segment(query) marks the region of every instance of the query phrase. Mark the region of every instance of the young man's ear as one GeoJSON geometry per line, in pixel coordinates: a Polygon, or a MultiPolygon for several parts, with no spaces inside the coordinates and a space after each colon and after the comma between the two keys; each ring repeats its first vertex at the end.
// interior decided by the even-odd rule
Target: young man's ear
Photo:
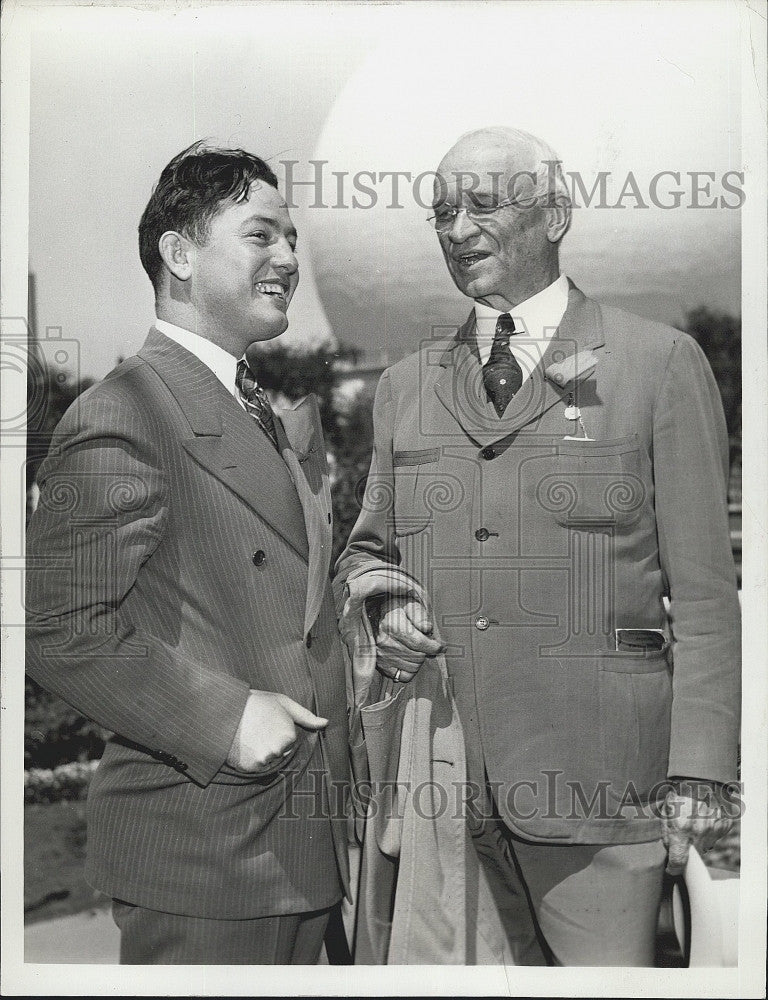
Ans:
{"type": "Polygon", "coordinates": [[[191,242],[176,231],[166,231],[160,238],[158,244],[159,252],[167,268],[178,280],[185,281],[189,279],[192,273],[192,260],[194,252],[194,248],[191,242]]]}

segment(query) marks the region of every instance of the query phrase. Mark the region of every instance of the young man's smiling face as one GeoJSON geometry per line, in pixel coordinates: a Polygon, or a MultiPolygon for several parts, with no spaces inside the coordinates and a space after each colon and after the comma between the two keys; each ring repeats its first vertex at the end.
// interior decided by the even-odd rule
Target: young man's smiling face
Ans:
{"type": "Polygon", "coordinates": [[[255,341],[269,340],[283,333],[288,325],[287,308],[298,283],[298,262],[295,254],[297,235],[284,200],[276,189],[263,181],[256,180],[251,183],[248,196],[239,202],[225,201],[210,221],[208,237],[202,245],[193,244],[190,300],[198,321],[198,332],[238,357],[255,341]]]}

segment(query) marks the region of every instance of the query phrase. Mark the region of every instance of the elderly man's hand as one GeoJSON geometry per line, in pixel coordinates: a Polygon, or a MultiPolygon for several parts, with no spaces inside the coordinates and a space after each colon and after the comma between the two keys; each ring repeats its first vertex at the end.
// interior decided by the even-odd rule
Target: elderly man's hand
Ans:
{"type": "Polygon", "coordinates": [[[380,611],[380,618],[376,634],[377,650],[377,669],[386,676],[403,683],[411,681],[426,658],[437,655],[445,647],[431,636],[433,628],[430,614],[422,604],[414,599],[402,597],[389,597],[384,601],[380,611]]]}
{"type": "Polygon", "coordinates": [[[677,787],[666,795],[662,812],[662,833],[663,841],[668,850],[667,872],[671,875],[681,874],[685,868],[691,843],[703,854],[710,850],[719,839],[731,829],[733,821],[729,813],[729,803],[723,793],[723,787],[716,783],[683,780],[675,783],[677,787]]]}

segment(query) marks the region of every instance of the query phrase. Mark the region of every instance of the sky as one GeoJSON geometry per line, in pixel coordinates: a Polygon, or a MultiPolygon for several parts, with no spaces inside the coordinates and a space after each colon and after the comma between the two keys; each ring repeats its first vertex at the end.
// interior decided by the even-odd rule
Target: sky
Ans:
{"type": "Polygon", "coordinates": [[[161,169],[174,154],[197,138],[248,148],[274,163],[282,179],[289,159],[296,179],[313,177],[312,159],[324,161],[324,190],[334,192],[332,172],[348,174],[342,207],[312,208],[312,188],[294,189],[302,278],[290,311],[287,344],[310,345],[338,340],[362,348],[369,362],[395,361],[435,328],[463,321],[468,304],[451,285],[423,211],[406,184],[401,206],[390,210],[387,183],[377,185],[377,205],[357,211],[347,203],[356,171],[430,171],[458,133],[484,124],[509,123],[541,134],[591,187],[598,170],[609,171],[613,201],[630,171],[648,200],[648,181],[661,170],[681,171],[684,204],[677,209],[638,208],[631,197],[617,210],[581,209],[563,246],[563,268],[590,294],[665,322],[682,323],[686,310],[700,305],[740,313],[740,210],[692,210],[689,171],[712,172],[714,197],[723,196],[722,175],[740,168],[739,24],[733,4],[712,0],[552,3],[360,5],[256,3],[189,10],[175,3],[158,10],[129,7],[53,9],[39,19],[31,55],[29,266],[35,275],[38,334],[53,326],[79,344],[81,373],[98,377],[141,345],[154,315],[151,288],[138,260],[135,227],[161,169]]]}

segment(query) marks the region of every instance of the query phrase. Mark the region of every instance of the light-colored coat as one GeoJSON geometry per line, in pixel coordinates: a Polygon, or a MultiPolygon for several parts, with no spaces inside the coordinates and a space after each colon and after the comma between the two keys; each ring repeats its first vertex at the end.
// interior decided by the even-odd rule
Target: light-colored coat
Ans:
{"type": "Polygon", "coordinates": [[[341,580],[373,559],[398,564],[423,584],[431,598],[465,735],[470,777],[481,783],[487,770],[504,823],[527,839],[544,842],[617,843],[657,839],[661,825],[647,802],[668,775],[727,781],[735,779],[739,722],[739,609],[727,524],[727,436],[717,387],[702,351],[689,335],[595,303],[571,285],[567,311],[545,355],[500,420],[485,395],[471,317],[452,340],[432,341],[382,375],[374,407],[375,448],[363,509],[336,570],[341,580]],[[544,376],[549,365],[592,350],[599,361],[591,376],[569,387],[544,376]],[[663,629],[668,641],[657,653],[616,651],[614,629],[663,629]],[[572,390],[588,439],[566,414],[572,390]]]}
{"type": "Polygon", "coordinates": [[[355,922],[355,964],[516,964],[489,886],[473,845],[465,812],[466,759],[463,732],[442,655],[427,661],[410,684],[397,684],[375,673],[376,645],[365,609],[366,600],[380,593],[397,593],[424,601],[420,585],[387,563],[370,563],[366,569],[350,574],[337,596],[342,634],[349,651],[348,695],[350,707],[350,734],[358,835],[363,843],[355,922]]]}

